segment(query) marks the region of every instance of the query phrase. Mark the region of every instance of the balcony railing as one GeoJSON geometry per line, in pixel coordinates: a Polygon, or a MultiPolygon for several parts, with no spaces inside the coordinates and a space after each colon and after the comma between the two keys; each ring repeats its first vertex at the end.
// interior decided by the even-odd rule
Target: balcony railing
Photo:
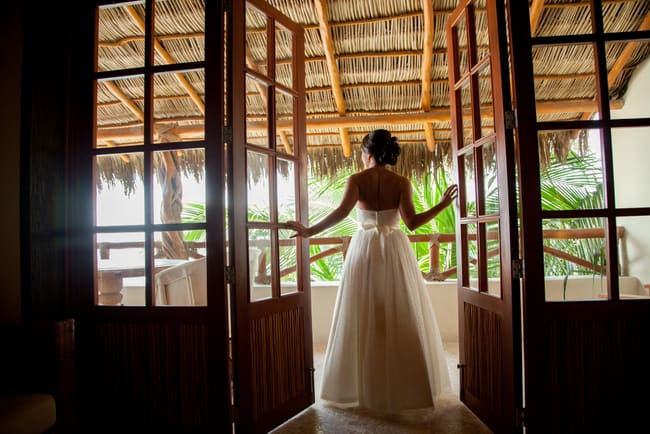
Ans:
{"type": "MultiPolygon", "coordinates": [[[[407,236],[412,243],[427,243],[429,252],[429,270],[423,273],[424,279],[431,281],[442,281],[457,274],[457,267],[452,267],[442,271],[440,264],[440,249],[442,244],[456,242],[456,233],[434,233],[432,234],[413,234],[407,236]]],[[[314,237],[309,239],[310,245],[321,245],[330,247],[310,257],[310,264],[331,255],[342,254],[345,259],[351,236],[344,237],[314,237]]],[[[543,230],[543,236],[545,240],[553,239],[560,240],[603,239],[606,231],[602,228],[588,228],[586,229],[569,229],[543,230]]],[[[602,264],[594,263],[570,253],[544,245],[544,252],[563,260],[570,262],[599,274],[603,272],[602,264]]],[[[99,242],[98,247],[101,259],[110,259],[112,250],[123,249],[143,248],[144,244],[140,242],[99,242]]],[[[257,269],[255,275],[255,282],[261,284],[268,283],[270,279],[266,272],[267,268],[267,258],[263,248],[262,252],[257,259],[257,269]]],[[[617,227],[617,234],[620,261],[619,270],[626,270],[625,227],[617,227]]],[[[199,258],[203,256],[198,252],[206,247],[204,242],[187,242],[186,245],[193,258],[199,258]]],[[[154,244],[156,258],[162,257],[162,247],[160,241],[154,244]]],[[[284,276],[296,271],[294,265],[281,270],[280,275],[284,276]]],[[[294,246],[295,240],[280,240],[280,246],[294,246]]],[[[499,254],[499,248],[494,248],[487,252],[488,258],[499,254]]],[[[488,240],[497,240],[498,232],[489,232],[487,236],[488,240]]],[[[268,243],[267,240],[251,240],[251,245],[268,243]]],[[[476,239],[474,234],[469,234],[469,240],[476,239]]]]}

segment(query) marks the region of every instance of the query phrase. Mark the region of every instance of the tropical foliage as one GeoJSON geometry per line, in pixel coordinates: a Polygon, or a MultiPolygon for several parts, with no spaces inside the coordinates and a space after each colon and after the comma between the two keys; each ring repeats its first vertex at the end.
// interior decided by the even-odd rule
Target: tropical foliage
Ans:
{"type": "MultiPolygon", "coordinates": [[[[554,159],[542,173],[541,184],[542,209],[551,211],[593,209],[604,207],[604,198],[601,162],[599,157],[591,152],[581,156],[574,152],[570,152],[566,159],[562,161],[554,159]]],[[[550,239],[544,239],[545,246],[567,253],[590,262],[595,265],[604,266],[605,241],[601,238],[587,238],[566,240],[550,239]]],[[[579,266],[571,262],[546,254],[545,259],[545,275],[550,276],[565,276],[583,274],[594,274],[593,270],[579,266]]],[[[600,218],[591,218],[550,219],[543,221],[543,229],[590,229],[603,228],[605,222],[600,218]]]]}
{"type": "MultiPolygon", "coordinates": [[[[571,152],[563,160],[553,158],[540,174],[542,205],[543,210],[568,210],[601,208],[603,204],[603,192],[601,162],[598,156],[590,153],[583,155],[571,152]]],[[[332,211],[341,200],[349,172],[343,172],[333,179],[310,179],[309,184],[309,219],[311,224],[320,220],[332,211]]],[[[416,212],[421,212],[437,204],[452,180],[448,173],[442,169],[413,184],[413,200],[416,212]]],[[[600,238],[566,240],[544,239],[544,245],[586,260],[597,265],[604,265],[604,241],[600,238]]],[[[315,281],[335,281],[340,278],[343,261],[343,254],[333,254],[311,263],[311,278],[315,281]]],[[[411,232],[417,234],[456,233],[456,219],[454,207],[448,207],[432,220],[411,232]]],[[[576,265],[569,261],[545,254],[545,275],[550,276],[566,276],[578,274],[593,274],[593,270],[576,265]]],[[[549,219],[544,221],[543,229],[602,228],[604,222],[597,218],[549,219]]],[[[358,227],[353,212],[339,224],[320,233],[318,237],[351,237],[358,227]]],[[[456,266],[456,243],[445,243],[440,245],[440,269],[447,270],[456,266]]],[[[184,203],[183,222],[205,221],[205,209],[201,203],[184,203]]],[[[498,195],[496,191],[496,170],[485,180],[488,209],[498,209],[498,195]]],[[[430,264],[429,243],[414,243],[413,247],[422,272],[428,272],[430,264]]],[[[295,266],[295,248],[283,248],[280,253],[281,268],[295,266]]],[[[268,221],[268,208],[250,208],[250,220],[268,221]]],[[[488,276],[497,277],[499,272],[498,255],[488,261],[488,276]]],[[[187,241],[204,241],[204,231],[188,231],[185,237],[187,241]]],[[[314,256],[335,246],[311,244],[310,256],[314,256]]],[[[281,207],[279,211],[281,221],[294,217],[281,207]]],[[[291,231],[282,231],[282,239],[288,239],[291,231]]],[[[296,279],[294,273],[282,280],[296,279]]]]}

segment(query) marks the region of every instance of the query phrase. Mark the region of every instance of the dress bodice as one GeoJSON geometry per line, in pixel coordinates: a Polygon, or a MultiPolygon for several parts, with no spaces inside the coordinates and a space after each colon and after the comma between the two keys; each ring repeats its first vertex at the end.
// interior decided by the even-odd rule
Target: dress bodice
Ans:
{"type": "Polygon", "coordinates": [[[362,229],[378,229],[383,232],[385,231],[381,229],[395,230],[399,229],[400,217],[399,209],[397,208],[377,211],[358,209],[357,207],[357,219],[362,229]]]}

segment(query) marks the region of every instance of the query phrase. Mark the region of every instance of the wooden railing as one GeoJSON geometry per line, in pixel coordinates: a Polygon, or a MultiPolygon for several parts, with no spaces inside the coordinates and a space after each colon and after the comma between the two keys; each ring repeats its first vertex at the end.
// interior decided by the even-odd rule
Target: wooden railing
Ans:
{"type": "MultiPolygon", "coordinates": [[[[457,273],[457,268],[453,267],[446,270],[440,270],[440,246],[444,243],[456,243],[456,233],[435,233],[433,234],[416,234],[408,235],[409,240],[413,243],[428,243],[429,255],[429,270],[423,274],[426,280],[433,281],[443,281],[457,273]]],[[[310,257],[310,263],[340,253],[345,258],[351,237],[314,237],[309,239],[310,245],[321,245],[330,247],[310,257]]],[[[571,229],[543,230],[544,239],[556,239],[573,240],[593,238],[604,238],[605,230],[601,228],[590,228],[586,229],[571,229]]],[[[548,254],[586,268],[597,273],[602,273],[602,265],[593,263],[566,252],[546,246],[544,246],[544,251],[548,254]]],[[[143,242],[103,242],[98,244],[101,259],[110,259],[110,251],[114,249],[143,248],[143,242]]],[[[258,258],[255,282],[261,284],[268,283],[271,277],[266,274],[267,262],[266,254],[262,253],[258,258]]],[[[626,251],[624,247],[625,233],[624,227],[617,227],[617,234],[621,262],[620,269],[625,271],[626,251]]],[[[203,256],[195,252],[205,247],[205,242],[188,242],[187,246],[190,251],[194,252],[193,257],[197,258],[203,256]]],[[[295,266],[281,270],[281,277],[296,271],[295,266]]],[[[295,240],[280,240],[280,246],[290,246],[295,244],[295,240]]],[[[487,251],[488,258],[499,254],[499,248],[487,251]]],[[[498,232],[488,232],[488,240],[497,240],[498,232]]],[[[161,250],[159,245],[155,245],[157,258],[161,250]]],[[[471,234],[468,238],[475,239],[475,235],[471,234]]],[[[261,244],[267,241],[256,241],[261,244]]]]}

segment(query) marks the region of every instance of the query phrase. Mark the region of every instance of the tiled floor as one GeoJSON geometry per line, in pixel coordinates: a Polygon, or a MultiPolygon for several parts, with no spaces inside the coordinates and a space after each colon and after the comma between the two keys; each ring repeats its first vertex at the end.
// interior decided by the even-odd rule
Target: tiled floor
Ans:
{"type": "MultiPolygon", "coordinates": [[[[367,410],[355,409],[342,409],[325,405],[317,400],[316,403],[274,430],[272,434],[358,434],[362,433],[393,434],[439,433],[452,434],[487,434],[492,432],[458,399],[458,375],[457,371],[458,355],[457,343],[445,343],[445,349],[452,385],[452,392],[441,396],[435,401],[435,410],[423,411],[415,411],[396,417],[387,417],[373,414],[367,410]]],[[[318,391],[324,352],[324,348],[317,347],[314,351],[314,363],[316,371],[315,380],[318,391]]]]}

